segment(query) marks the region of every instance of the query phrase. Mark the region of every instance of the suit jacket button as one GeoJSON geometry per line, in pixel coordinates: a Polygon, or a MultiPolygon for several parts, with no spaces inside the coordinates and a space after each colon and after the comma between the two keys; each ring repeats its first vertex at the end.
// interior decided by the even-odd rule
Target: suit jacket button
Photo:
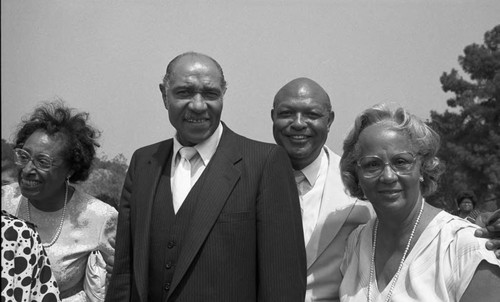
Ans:
{"type": "Polygon", "coordinates": [[[167,268],[165,269],[169,269],[173,267],[173,264],[170,260],[168,263],[166,263],[165,267],[167,268]]]}
{"type": "Polygon", "coordinates": [[[167,292],[170,288],[171,283],[166,283],[164,288],[167,292]]]}
{"type": "Polygon", "coordinates": [[[168,249],[173,249],[171,248],[175,247],[176,243],[175,241],[170,241],[167,246],[168,249]]]}

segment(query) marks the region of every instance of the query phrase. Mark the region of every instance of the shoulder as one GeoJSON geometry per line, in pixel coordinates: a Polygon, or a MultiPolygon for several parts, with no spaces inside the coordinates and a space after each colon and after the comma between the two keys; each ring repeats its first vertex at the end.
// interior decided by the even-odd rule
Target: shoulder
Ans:
{"type": "Polygon", "coordinates": [[[72,199],[74,199],[74,204],[77,205],[80,211],[85,216],[91,217],[95,217],[95,219],[117,219],[118,213],[116,209],[110,205],[99,199],[84,192],[78,188],[75,187],[74,195],[72,199]]]}
{"type": "Polygon", "coordinates": [[[348,197],[352,200],[354,200],[354,203],[352,211],[349,217],[349,221],[358,223],[363,224],[367,223],[370,219],[372,219],[376,218],[376,214],[371,203],[370,202],[357,199],[350,197],[348,197]]]}
{"type": "Polygon", "coordinates": [[[142,147],[138,149],[134,152],[130,161],[128,169],[128,173],[136,170],[136,167],[141,167],[148,164],[153,159],[159,160],[161,162],[169,153],[172,148],[173,144],[173,139],[169,139],[142,147]]]}
{"type": "Polygon", "coordinates": [[[243,146],[249,147],[257,149],[267,150],[271,150],[277,146],[276,144],[259,141],[252,139],[236,133],[230,129],[226,126],[224,129],[223,136],[222,140],[223,139],[228,141],[232,143],[239,144],[243,146]]]}
{"type": "MultiPolygon", "coordinates": [[[[337,178],[337,180],[341,182],[340,167],[340,163],[341,157],[325,145],[324,144],[323,148],[328,158],[328,167],[329,171],[334,173],[329,173],[331,178],[332,176],[336,178],[337,178]]],[[[343,183],[342,186],[343,188],[343,183]]]]}
{"type": "Polygon", "coordinates": [[[426,246],[431,253],[422,252],[420,260],[415,262],[419,270],[426,265],[435,263],[438,277],[448,280],[454,287],[447,290],[459,299],[463,294],[473,279],[476,271],[481,263],[485,261],[498,268],[500,267],[500,260],[497,259],[492,251],[486,250],[485,244],[487,239],[474,237],[474,231],[479,227],[464,219],[452,215],[443,211],[438,214],[425,231],[434,229],[437,234],[437,236],[432,232],[428,232],[426,237],[433,238],[431,243],[426,246]]]}
{"type": "Polygon", "coordinates": [[[438,215],[434,219],[434,224],[438,225],[441,229],[440,232],[445,235],[454,237],[459,236],[469,236],[468,234],[472,233],[479,227],[476,225],[464,219],[454,215],[452,215],[444,211],[440,211],[438,215]]]}
{"type": "Polygon", "coordinates": [[[260,160],[258,161],[263,161],[263,159],[273,157],[283,157],[288,158],[288,157],[284,149],[276,144],[259,141],[243,136],[234,132],[225,125],[223,135],[219,144],[220,147],[226,152],[240,153],[242,155],[246,158],[250,159],[254,158],[260,160]]]}
{"type": "Polygon", "coordinates": [[[138,149],[134,152],[134,155],[137,156],[152,154],[156,153],[158,150],[162,150],[163,148],[167,148],[167,146],[171,146],[173,142],[172,138],[165,140],[148,145],[142,147],[138,149]]]}
{"type": "Polygon", "coordinates": [[[435,218],[435,227],[439,229],[439,233],[438,240],[440,240],[440,245],[448,246],[448,251],[453,254],[453,259],[465,259],[476,257],[487,260],[490,259],[497,263],[499,261],[494,258],[493,252],[486,250],[485,245],[487,239],[483,238],[479,238],[474,235],[475,230],[480,227],[466,220],[442,211],[435,218]]]}
{"type": "Polygon", "coordinates": [[[345,250],[344,261],[349,262],[354,258],[359,258],[360,253],[363,249],[364,246],[371,245],[371,235],[375,221],[375,219],[370,219],[366,224],[362,224],[355,228],[349,235],[347,240],[347,244],[345,250]]]}
{"type": "Polygon", "coordinates": [[[346,253],[349,254],[355,253],[355,251],[359,250],[363,241],[371,242],[371,232],[373,228],[374,222],[375,224],[375,219],[370,219],[372,220],[368,220],[366,224],[362,224],[356,227],[349,235],[347,240],[346,253]]]}
{"type": "Polygon", "coordinates": [[[2,209],[11,214],[15,214],[16,212],[22,196],[20,188],[18,184],[19,183],[11,183],[13,184],[5,185],[1,187],[2,191],[1,201],[2,209]]]}
{"type": "Polygon", "coordinates": [[[329,158],[330,161],[339,164],[340,162],[341,156],[336,153],[329,148],[328,146],[324,145],[323,148],[327,154],[329,158]]]}
{"type": "Polygon", "coordinates": [[[21,191],[18,183],[16,182],[13,183],[5,185],[2,185],[1,189],[2,191],[2,198],[7,197],[12,198],[21,196],[21,191]]]}

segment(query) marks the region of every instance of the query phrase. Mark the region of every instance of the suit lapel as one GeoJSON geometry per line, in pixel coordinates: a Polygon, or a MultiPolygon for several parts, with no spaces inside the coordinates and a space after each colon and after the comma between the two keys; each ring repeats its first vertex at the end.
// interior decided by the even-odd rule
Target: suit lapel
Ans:
{"type": "MultiPolygon", "coordinates": [[[[136,278],[138,292],[142,301],[147,301],[149,250],[150,245],[149,241],[150,237],[151,213],[154,200],[157,188],[162,172],[164,166],[168,160],[172,153],[172,149],[173,141],[170,139],[160,144],[156,152],[148,159],[143,167],[139,167],[140,171],[137,171],[137,181],[141,184],[135,187],[138,191],[135,198],[144,197],[143,204],[136,204],[136,215],[137,227],[135,231],[134,254],[134,269],[136,278]]],[[[166,196],[165,199],[171,198],[171,193],[170,196],[166,196]]]]}
{"type": "Polygon", "coordinates": [[[339,157],[326,147],[324,147],[328,157],[328,168],[325,187],[323,193],[318,220],[310,240],[306,246],[307,264],[308,269],[324,251],[329,244],[334,240],[344,223],[352,209],[353,203],[351,199],[345,194],[340,175],[339,164],[339,157]]]}
{"type": "Polygon", "coordinates": [[[169,295],[173,292],[185,274],[216,221],[230,194],[240,177],[240,172],[234,165],[241,159],[241,155],[235,144],[235,134],[224,125],[224,131],[216,151],[205,171],[202,176],[206,176],[196,208],[194,210],[191,225],[186,234],[182,249],[178,258],[178,263],[173,278],[169,295]]]}

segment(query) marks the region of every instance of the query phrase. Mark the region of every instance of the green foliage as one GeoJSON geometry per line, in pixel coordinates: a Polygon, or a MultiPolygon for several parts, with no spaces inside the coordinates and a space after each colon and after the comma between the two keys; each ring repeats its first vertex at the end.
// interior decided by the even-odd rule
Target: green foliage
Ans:
{"type": "Polygon", "coordinates": [[[85,192],[102,200],[116,207],[118,206],[123,185],[128,167],[127,160],[123,154],[119,154],[109,161],[106,156],[100,158],[96,158],[90,175],[88,180],[80,184],[80,186],[85,192]]]}
{"type": "Polygon", "coordinates": [[[17,165],[15,163],[15,157],[13,149],[13,145],[9,143],[4,139],[2,137],[1,142],[1,147],[2,157],[1,164],[2,168],[1,173],[1,184],[3,185],[12,183],[17,181],[18,169],[17,165]]]}
{"type": "Polygon", "coordinates": [[[1,142],[1,152],[2,164],[5,160],[5,162],[14,162],[14,158],[13,145],[9,143],[4,139],[2,137],[1,142]]]}
{"type": "Polygon", "coordinates": [[[429,202],[440,203],[449,208],[455,208],[454,201],[456,195],[463,190],[473,190],[479,198],[479,203],[492,194],[500,197],[500,24],[490,31],[486,32],[483,45],[472,44],[465,47],[463,56],[459,56],[458,61],[464,72],[468,74],[470,79],[465,79],[460,76],[457,70],[452,69],[450,73],[443,73],[440,79],[443,91],[455,94],[446,102],[452,111],[447,110],[441,114],[431,110],[431,120],[428,124],[441,135],[442,144],[439,156],[446,163],[447,169],[441,180],[438,192],[429,198],[429,202]]]}

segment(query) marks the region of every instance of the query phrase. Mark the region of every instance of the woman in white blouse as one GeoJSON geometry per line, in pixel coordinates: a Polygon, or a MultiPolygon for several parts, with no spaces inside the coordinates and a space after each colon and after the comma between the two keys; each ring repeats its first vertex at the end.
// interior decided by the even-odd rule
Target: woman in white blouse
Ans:
{"type": "Polygon", "coordinates": [[[340,289],[341,301],[498,301],[500,294],[500,263],[493,253],[485,248],[485,239],[474,237],[475,225],[427,204],[423,198],[435,191],[443,167],[436,155],[440,142],[439,136],[422,121],[401,107],[394,108],[383,103],[366,110],[356,118],[355,125],[344,142],[344,152],[340,163],[343,182],[352,196],[370,201],[378,216],[354,231],[349,238],[341,270],[344,276],[340,289]]]}
{"type": "MultiPolygon", "coordinates": [[[[109,205],[81,191],[71,184],[88,179],[91,162],[95,157],[95,149],[98,145],[96,141],[99,132],[88,124],[88,114],[75,112],[59,101],[41,105],[26,119],[20,125],[15,140],[15,160],[19,167],[18,182],[2,188],[2,209],[36,225],[58,284],[63,301],[87,301],[91,299],[84,290],[84,277],[88,257],[94,251],[99,251],[104,260],[109,277],[112,271],[117,217],[117,211],[109,205]]],[[[100,293],[105,289],[93,289],[100,293]]]]}

